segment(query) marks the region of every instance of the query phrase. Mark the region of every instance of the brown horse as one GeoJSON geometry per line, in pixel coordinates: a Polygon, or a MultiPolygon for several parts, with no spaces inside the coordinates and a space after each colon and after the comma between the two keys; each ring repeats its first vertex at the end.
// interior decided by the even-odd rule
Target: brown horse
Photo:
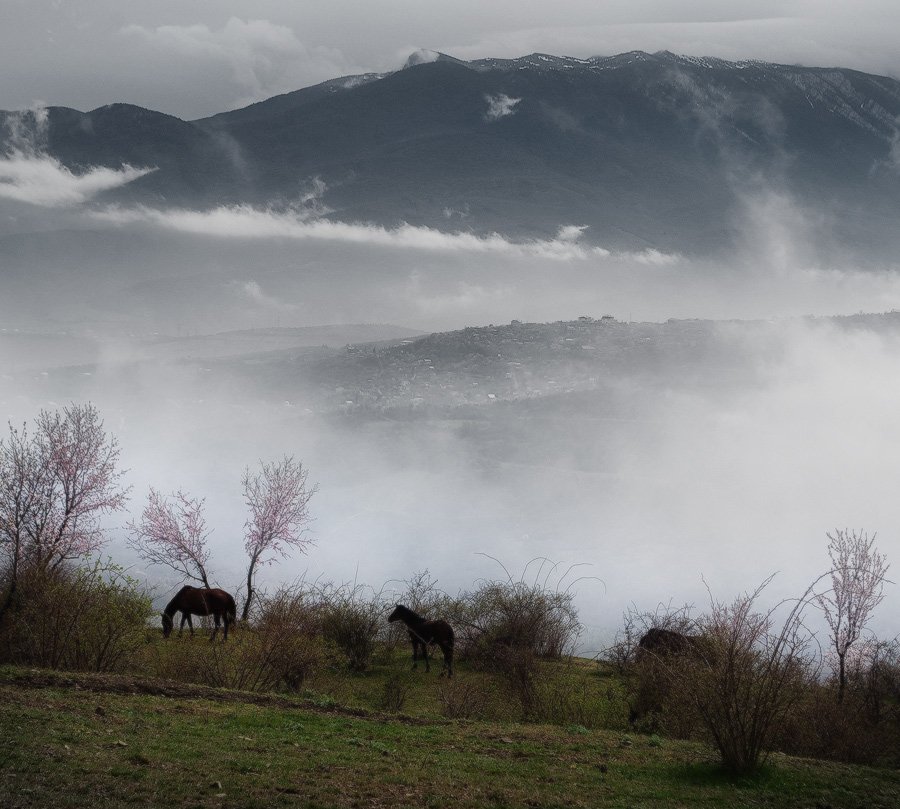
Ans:
{"type": "Polygon", "coordinates": [[[397,604],[388,619],[389,622],[401,621],[406,625],[413,648],[413,669],[417,668],[418,660],[418,651],[421,647],[427,673],[430,669],[428,654],[428,645],[437,644],[441,649],[444,661],[441,676],[446,669],[448,677],[452,677],[452,668],[454,644],[454,632],[452,628],[445,620],[429,620],[402,605],[397,604]]]}
{"type": "Polygon", "coordinates": [[[224,624],[223,642],[227,639],[229,626],[236,621],[236,605],[232,596],[224,590],[197,588],[187,585],[182,587],[165,608],[162,614],[162,628],[164,637],[168,638],[172,631],[174,623],[173,618],[175,613],[179,611],[182,613],[179,635],[182,631],[186,621],[192,636],[194,631],[190,615],[208,616],[212,614],[215,625],[210,641],[214,640],[219,630],[221,620],[224,624]]]}

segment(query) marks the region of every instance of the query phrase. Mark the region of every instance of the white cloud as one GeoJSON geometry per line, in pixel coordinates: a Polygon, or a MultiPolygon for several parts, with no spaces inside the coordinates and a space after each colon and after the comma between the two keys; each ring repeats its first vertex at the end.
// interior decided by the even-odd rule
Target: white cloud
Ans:
{"type": "Polygon", "coordinates": [[[121,35],[136,41],[157,55],[167,55],[187,64],[196,63],[227,66],[233,81],[244,95],[235,103],[249,103],[276,94],[352,72],[362,72],[352,66],[339,50],[322,46],[308,47],[297,38],[292,28],[265,20],[244,20],[232,16],[221,29],[216,30],[204,24],[184,25],[162,25],[152,28],[132,24],[121,29],[121,35]]]}
{"type": "Polygon", "coordinates": [[[285,210],[263,209],[239,204],[202,211],[183,209],[158,209],[141,206],[131,208],[109,207],[91,212],[92,217],[114,225],[146,224],[190,234],[227,239],[271,239],[275,238],[358,244],[442,253],[469,253],[541,258],[558,261],[586,260],[609,257],[635,259],[644,263],[658,264],[675,263],[679,258],[652,251],[615,254],[600,246],[585,244],[578,241],[584,226],[562,226],[556,238],[513,241],[497,233],[482,236],[464,232],[445,232],[433,228],[403,224],[393,229],[368,223],[351,223],[322,219],[304,208],[289,208],[285,210]]]}
{"type": "Polygon", "coordinates": [[[514,114],[515,108],[520,102],[522,98],[512,98],[504,94],[499,94],[495,95],[486,95],[485,99],[489,105],[484,117],[486,121],[492,122],[514,114]]]}
{"type": "Polygon", "coordinates": [[[150,168],[136,168],[126,164],[117,169],[102,167],[93,167],[77,175],[53,157],[15,150],[0,159],[0,197],[43,207],[64,207],[85,203],[102,192],[122,186],[154,170],[150,168]]]}
{"type": "Polygon", "coordinates": [[[294,305],[284,302],[266,293],[255,279],[237,284],[240,294],[259,306],[279,311],[293,311],[297,309],[294,305]]]}

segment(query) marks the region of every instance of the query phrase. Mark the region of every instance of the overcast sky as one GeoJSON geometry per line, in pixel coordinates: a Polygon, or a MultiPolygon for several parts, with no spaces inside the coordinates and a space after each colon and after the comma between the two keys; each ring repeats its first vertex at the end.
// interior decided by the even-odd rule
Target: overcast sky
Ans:
{"type": "Polygon", "coordinates": [[[521,55],[536,51],[585,57],[636,49],[822,65],[850,67],[900,77],[900,5],[894,0],[618,0],[490,0],[455,0],[333,0],[329,3],[287,0],[0,0],[0,109],[17,109],[39,102],[89,109],[116,101],[127,101],[190,119],[239,106],[343,74],[396,69],[410,52],[420,47],[444,51],[462,58],[521,55]]]}

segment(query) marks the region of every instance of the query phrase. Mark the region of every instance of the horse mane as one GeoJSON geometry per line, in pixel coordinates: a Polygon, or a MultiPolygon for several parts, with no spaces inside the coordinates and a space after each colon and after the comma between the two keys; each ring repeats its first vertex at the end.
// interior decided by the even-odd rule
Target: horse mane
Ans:
{"type": "Polygon", "coordinates": [[[427,620],[425,617],[420,615],[404,605],[398,604],[395,606],[401,611],[405,618],[415,622],[423,622],[427,620]]]}
{"type": "Polygon", "coordinates": [[[189,585],[185,585],[180,588],[167,605],[163,611],[164,614],[171,616],[180,609],[179,604],[181,596],[183,596],[186,591],[197,589],[189,585]]]}

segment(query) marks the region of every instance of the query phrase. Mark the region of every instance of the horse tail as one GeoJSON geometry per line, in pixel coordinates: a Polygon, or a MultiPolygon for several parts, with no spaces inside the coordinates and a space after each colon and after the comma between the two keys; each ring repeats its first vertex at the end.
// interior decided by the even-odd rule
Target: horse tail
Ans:
{"type": "Polygon", "coordinates": [[[226,614],[230,623],[235,626],[237,622],[237,609],[235,599],[228,593],[228,600],[226,608],[226,614]]]}

